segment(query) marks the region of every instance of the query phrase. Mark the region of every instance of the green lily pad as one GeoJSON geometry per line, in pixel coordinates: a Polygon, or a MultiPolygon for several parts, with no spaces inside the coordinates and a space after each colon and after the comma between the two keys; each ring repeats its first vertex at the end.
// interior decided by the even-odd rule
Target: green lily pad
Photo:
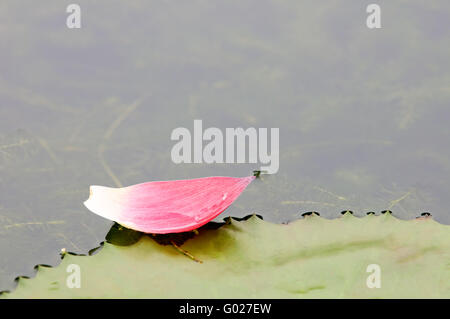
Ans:
{"type": "Polygon", "coordinates": [[[93,256],[66,255],[59,266],[53,268],[39,267],[36,277],[32,279],[20,278],[16,291],[2,295],[7,298],[450,298],[450,226],[439,224],[430,218],[402,221],[388,214],[361,218],[346,214],[339,219],[329,220],[313,215],[287,225],[268,223],[256,217],[241,221],[232,220],[229,224],[217,229],[202,229],[198,235],[184,243],[182,247],[204,263],[197,263],[188,258],[169,245],[159,245],[149,236],[142,236],[138,242],[128,246],[121,246],[105,243],[103,248],[93,256]],[[73,263],[80,267],[81,288],[69,288],[66,283],[72,274],[66,271],[73,263]],[[379,265],[381,288],[369,288],[366,281],[373,273],[367,271],[369,265],[379,265]]]}

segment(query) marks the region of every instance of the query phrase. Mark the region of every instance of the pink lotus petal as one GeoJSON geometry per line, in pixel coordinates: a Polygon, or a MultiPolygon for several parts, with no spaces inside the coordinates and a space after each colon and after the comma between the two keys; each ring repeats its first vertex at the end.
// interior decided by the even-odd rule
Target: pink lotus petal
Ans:
{"type": "Polygon", "coordinates": [[[224,177],[210,177],[187,180],[149,182],[122,188],[113,188],[101,186],[90,186],[90,198],[83,204],[90,210],[96,214],[120,224],[128,228],[147,233],[156,233],[161,234],[183,232],[196,229],[212,220],[231,205],[255,177],[251,176],[242,178],[224,177]]]}

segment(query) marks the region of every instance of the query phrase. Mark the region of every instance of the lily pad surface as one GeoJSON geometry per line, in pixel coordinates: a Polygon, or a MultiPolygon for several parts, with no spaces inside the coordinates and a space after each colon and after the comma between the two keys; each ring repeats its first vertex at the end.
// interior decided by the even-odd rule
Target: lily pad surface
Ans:
{"type": "Polygon", "coordinates": [[[181,254],[171,246],[162,246],[146,235],[130,246],[118,246],[106,243],[102,249],[93,256],[81,256],[67,255],[57,268],[39,267],[35,278],[30,279],[20,278],[17,289],[13,293],[3,294],[5,298],[225,298],[450,298],[450,226],[441,225],[429,218],[406,221],[399,220],[390,215],[357,217],[347,214],[339,219],[329,220],[313,215],[288,225],[268,223],[254,216],[245,221],[234,221],[216,230],[203,230],[194,238],[187,241],[182,247],[204,263],[197,263],[181,254]],[[380,288],[369,288],[368,282],[373,266],[379,267],[380,288]],[[67,282],[72,275],[73,265],[79,266],[80,288],[69,288],[67,282]]]}

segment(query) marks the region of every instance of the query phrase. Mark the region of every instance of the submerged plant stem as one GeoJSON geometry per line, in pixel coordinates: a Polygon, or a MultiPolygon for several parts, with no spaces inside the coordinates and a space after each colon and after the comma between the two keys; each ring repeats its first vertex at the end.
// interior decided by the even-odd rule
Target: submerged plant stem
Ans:
{"type": "Polygon", "coordinates": [[[180,252],[191,259],[199,263],[202,263],[202,261],[196,258],[187,251],[183,249],[176,244],[175,245],[174,241],[171,241],[171,244],[180,252]]]}

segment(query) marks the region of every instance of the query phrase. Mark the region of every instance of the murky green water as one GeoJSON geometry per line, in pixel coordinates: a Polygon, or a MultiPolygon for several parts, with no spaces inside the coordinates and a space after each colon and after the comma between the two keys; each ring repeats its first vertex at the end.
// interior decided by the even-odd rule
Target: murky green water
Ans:
{"type": "Polygon", "coordinates": [[[116,186],[155,180],[182,179],[216,175],[245,176],[260,165],[240,164],[174,164],[170,157],[172,130],[177,127],[193,128],[193,119],[202,119],[204,127],[270,127],[280,127],[280,170],[275,176],[265,176],[251,184],[242,196],[222,216],[242,216],[255,212],[272,222],[285,222],[298,218],[306,211],[317,211],[327,218],[337,218],[343,209],[351,209],[358,215],[390,208],[398,218],[411,219],[428,210],[438,222],[450,224],[450,147],[450,87],[450,5],[445,1],[378,2],[382,9],[382,29],[370,30],[365,26],[365,5],[357,1],[330,1],[320,4],[315,1],[133,1],[78,1],[82,9],[82,29],[67,30],[65,7],[60,1],[41,1],[38,7],[33,1],[7,0],[0,5],[0,290],[10,289],[16,275],[32,275],[35,263],[56,264],[62,247],[80,253],[98,245],[113,224],[89,212],[81,203],[88,197],[90,184],[116,186]]]}

